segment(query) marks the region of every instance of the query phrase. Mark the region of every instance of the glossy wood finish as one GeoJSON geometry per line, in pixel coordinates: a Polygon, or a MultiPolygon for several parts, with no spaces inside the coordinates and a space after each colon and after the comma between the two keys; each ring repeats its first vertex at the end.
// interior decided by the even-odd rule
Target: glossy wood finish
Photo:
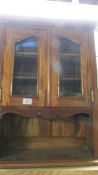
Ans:
{"type": "MultiPolygon", "coordinates": [[[[15,139],[7,139],[7,138],[2,141],[2,146],[1,144],[0,149],[5,148],[5,150],[7,149],[11,150],[9,149],[18,149],[16,150],[21,149],[19,150],[24,149],[31,149],[36,151],[47,150],[47,151],[50,150],[52,151],[53,150],[55,151],[57,149],[62,149],[64,152],[64,149],[69,148],[71,151],[71,148],[75,149],[75,151],[80,148],[82,152],[82,149],[81,149],[84,145],[85,143],[83,139],[84,138],[78,138],[78,137],[74,139],[75,138],[69,137],[65,137],[67,138],[63,137],[62,138],[60,137],[54,137],[50,138],[52,137],[44,138],[45,137],[41,138],[37,138],[33,137],[29,138],[20,138],[22,137],[15,139]]],[[[71,153],[70,156],[71,158],[71,153]]],[[[5,156],[6,158],[6,155],[5,156]]],[[[43,156],[44,158],[44,155],[43,156]]]]}
{"type": "Polygon", "coordinates": [[[12,83],[13,79],[13,75],[14,57],[14,52],[15,42],[20,41],[29,37],[33,36],[37,38],[38,38],[39,42],[39,76],[39,80],[38,84],[39,84],[38,90],[39,96],[32,99],[32,97],[27,97],[33,100],[31,106],[44,106],[45,104],[46,87],[47,77],[47,56],[46,52],[47,48],[46,49],[47,43],[47,32],[45,31],[33,30],[29,29],[25,29],[21,28],[22,29],[16,28],[12,28],[14,29],[7,28],[6,35],[6,52],[4,60],[4,72],[3,87],[4,87],[2,91],[3,91],[2,96],[2,104],[6,106],[16,106],[18,105],[23,106],[23,98],[25,98],[26,97],[22,97],[12,96],[11,91],[12,83]]]}
{"type": "Polygon", "coordinates": [[[7,107],[2,106],[1,108],[0,106],[0,111],[1,117],[2,119],[2,116],[8,113],[16,114],[26,117],[36,117],[34,116],[48,119],[50,119],[58,117],[62,118],[66,118],[80,114],[89,115],[93,116],[91,115],[93,115],[92,108],[87,107],[89,108],[87,108],[83,107],[85,108],[80,108],[74,107],[70,108],[66,107],[67,108],[57,107],[52,107],[54,108],[50,107],[29,107],[27,106],[26,108],[21,106],[12,107],[10,106],[5,106],[7,107]]]}
{"type": "MultiPolygon", "coordinates": [[[[5,42],[5,30],[3,26],[0,26],[0,89],[1,89],[1,91],[2,91],[2,74],[3,74],[3,62],[4,62],[3,56],[4,57],[4,42],[5,42]]],[[[2,95],[0,95],[1,97],[0,98],[2,98],[2,95]]],[[[1,99],[0,99],[0,103],[1,103],[1,99]]],[[[2,93],[2,92],[1,92],[2,93]]]]}
{"type": "Polygon", "coordinates": [[[90,79],[88,63],[89,61],[88,43],[88,35],[85,31],[84,33],[80,32],[70,31],[70,29],[68,30],[63,31],[58,30],[54,30],[52,33],[51,39],[53,40],[52,49],[51,66],[51,75],[50,80],[51,78],[50,89],[51,93],[50,97],[51,103],[50,101],[51,106],[66,107],[84,107],[90,106],[91,102],[91,96],[90,91],[91,91],[90,87],[90,83],[89,79],[90,79]],[[58,64],[58,40],[60,37],[67,38],[76,43],[80,45],[80,53],[81,59],[80,57],[81,65],[81,75],[82,87],[82,91],[83,95],[80,97],[59,97],[58,94],[58,83],[59,79],[58,68],[57,70],[53,69],[53,65],[56,64],[58,64]]]}
{"type": "MultiPolygon", "coordinates": [[[[47,145],[47,153],[49,149],[49,146],[54,147],[55,152],[60,143],[64,144],[64,150],[66,147],[66,143],[72,146],[72,149],[77,146],[77,151],[79,151],[79,146],[84,148],[84,141],[85,139],[87,148],[90,148],[90,153],[94,154],[96,159],[98,156],[98,144],[96,140],[98,140],[97,123],[98,118],[97,103],[97,98],[96,93],[97,89],[96,80],[96,65],[95,61],[93,37],[92,30],[89,32],[90,28],[81,27],[69,25],[70,26],[58,26],[45,24],[33,26],[31,23],[26,25],[23,23],[19,28],[18,24],[6,24],[4,28],[5,29],[4,34],[6,34],[6,45],[4,61],[3,70],[3,76],[1,76],[3,80],[2,86],[3,88],[2,95],[2,102],[0,108],[1,119],[0,124],[0,132],[3,127],[3,133],[1,135],[1,142],[3,146],[3,142],[4,136],[10,137],[14,132],[12,125],[16,122],[16,126],[17,131],[20,127],[19,135],[20,137],[21,128],[23,127],[24,131],[23,133],[24,137],[28,136],[28,140],[31,135],[39,137],[34,140],[29,142],[25,139],[25,146],[30,148],[37,144],[37,147],[42,145],[42,147],[45,151],[47,145]],[[40,49],[39,72],[39,85],[40,83],[39,94],[40,94],[38,98],[33,98],[33,105],[22,105],[22,98],[18,97],[14,97],[10,96],[10,86],[12,81],[13,67],[13,44],[18,40],[24,39],[27,37],[31,37],[32,35],[37,36],[40,41],[40,49]],[[55,46],[56,42],[55,43],[57,36],[65,36],[69,38],[73,41],[82,45],[81,54],[82,52],[81,60],[82,76],[84,93],[82,98],[71,98],[63,99],[58,98],[57,93],[57,87],[58,77],[57,73],[54,73],[51,65],[55,59],[55,62],[58,57],[57,50],[55,46]],[[94,102],[92,102],[91,95],[92,89],[94,92],[94,102]],[[10,118],[10,120],[6,119],[6,114],[12,115],[13,119],[10,118]],[[18,126],[18,119],[17,115],[21,115],[21,121],[18,126]],[[72,136],[71,141],[65,142],[68,136],[72,136]],[[73,122],[74,120],[75,131],[73,133],[73,122]],[[63,129],[65,138],[62,138],[62,130],[63,129]],[[38,132],[38,124],[40,127],[40,135],[38,132]],[[86,120],[87,118],[91,120],[88,123],[86,120]],[[23,120],[28,119],[28,124],[23,120]],[[80,121],[79,115],[82,116],[80,121]],[[16,121],[13,120],[16,116],[16,121]],[[27,133],[25,128],[28,128],[27,133]],[[53,138],[49,138],[50,136],[55,137],[53,138]],[[7,133],[4,128],[8,131],[7,133]],[[59,136],[60,138],[55,139],[59,136]],[[90,39],[92,35],[92,40],[90,39]],[[52,140],[54,139],[51,145],[52,140]]],[[[76,156],[74,160],[61,159],[57,161],[57,159],[54,161],[47,159],[47,161],[32,162],[27,160],[23,161],[7,161],[7,159],[4,161],[0,160],[0,168],[9,168],[36,167],[71,166],[98,165],[98,162],[92,157],[86,159],[81,160],[81,155],[78,161],[76,156]]],[[[22,142],[14,138],[16,142],[12,141],[13,147],[18,144],[17,148],[21,149],[22,142]]],[[[43,160],[45,156],[45,153],[43,153],[43,160]]],[[[10,146],[10,139],[8,143],[10,146]]],[[[4,153],[4,147],[2,147],[4,153]]],[[[60,156],[59,154],[58,160],[60,156]]]]}
{"type": "Polygon", "coordinates": [[[91,126],[90,125],[90,117],[88,116],[84,116],[82,113],[80,116],[76,116],[68,118],[64,118],[60,119],[60,117],[49,119],[51,120],[44,119],[40,117],[31,118],[27,118],[19,116],[8,114],[10,115],[5,115],[0,121],[0,136],[1,140],[0,149],[0,160],[4,161],[5,164],[7,160],[8,161],[20,161],[20,160],[24,162],[26,161],[39,162],[47,161],[49,162],[54,160],[54,161],[58,162],[58,160],[62,162],[63,161],[67,161],[67,159],[71,160],[71,158],[75,160],[76,159],[84,159],[88,160],[93,158],[93,155],[90,146],[88,148],[89,141],[89,137],[87,133],[89,132],[91,126]]]}
{"type": "Polygon", "coordinates": [[[24,39],[33,35],[37,37],[39,37],[39,46],[40,50],[39,61],[39,96],[35,98],[32,99],[32,105],[30,106],[42,106],[63,107],[89,107],[91,102],[91,95],[90,82],[89,67],[88,63],[89,59],[88,46],[88,36],[86,32],[82,33],[82,32],[73,31],[67,28],[66,30],[59,30],[51,28],[51,31],[50,29],[45,31],[43,30],[40,31],[40,28],[33,31],[33,30],[18,28],[17,29],[13,28],[8,28],[6,34],[6,52],[4,62],[4,73],[5,71],[3,82],[2,104],[4,106],[24,106],[23,102],[23,98],[27,97],[26,96],[21,98],[22,97],[12,96],[11,93],[11,89],[13,78],[14,53],[14,46],[15,42],[24,39]],[[59,37],[66,37],[78,44],[81,45],[81,80],[83,95],[80,97],[72,97],[68,98],[68,97],[64,98],[58,97],[58,74],[59,73],[54,70],[53,69],[53,65],[58,63],[58,57],[57,53],[58,53],[56,46],[57,46],[57,38],[59,37]],[[48,36],[48,40],[47,42],[47,38],[48,36]],[[10,35],[10,40],[9,38],[10,35]],[[86,60],[85,58],[86,55],[86,60]]]}
{"type": "Polygon", "coordinates": [[[91,52],[90,53],[91,68],[92,72],[91,71],[92,81],[92,87],[94,91],[94,99],[92,104],[93,110],[93,139],[94,137],[93,143],[92,143],[95,156],[96,157],[98,157],[98,85],[97,78],[98,80],[97,69],[95,52],[94,43],[94,37],[91,31],[89,33],[89,38],[90,36],[89,41],[89,49],[92,48],[91,52]]]}
{"type": "Polygon", "coordinates": [[[65,161],[59,162],[61,161],[55,162],[54,161],[48,162],[39,162],[41,163],[33,162],[35,163],[29,162],[23,162],[19,161],[19,162],[12,161],[8,162],[10,161],[3,162],[5,161],[0,161],[0,168],[3,169],[11,169],[18,168],[16,169],[23,168],[49,168],[56,167],[54,168],[58,167],[56,168],[64,167],[62,168],[67,167],[73,167],[71,166],[75,167],[79,167],[82,166],[80,167],[87,166],[98,166],[98,161],[95,159],[91,159],[93,160],[80,160],[76,161],[78,160],[65,161]]]}
{"type": "Polygon", "coordinates": [[[6,114],[0,121],[0,138],[4,139],[13,138],[11,139],[17,138],[15,139],[21,138],[19,137],[26,139],[24,138],[36,137],[36,139],[40,139],[40,137],[44,137],[49,138],[50,136],[52,140],[55,137],[61,137],[61,139],[64,138],[66,139],[66,137],[71,137],[73,140],[77,138],[84,139],[86,144],[90,146],[89,141],[90,137],[89,133],[91,128],[92,128],[91,120],[91,116],[84,115],[82,114],[70,117],[71,118],[64,118],[58,117],[50,119],[40,118],[42,117],[36,117],[36,116],[32,118],[23,117],[18,115],[12,114],[6,114]]]}

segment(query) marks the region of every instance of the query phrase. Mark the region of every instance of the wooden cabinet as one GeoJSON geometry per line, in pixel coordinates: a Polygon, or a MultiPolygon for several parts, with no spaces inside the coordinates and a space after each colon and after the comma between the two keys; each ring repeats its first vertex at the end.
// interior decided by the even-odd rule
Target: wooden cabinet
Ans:
{"type": "Polygon", "coordinates": [[[50,29],[50,31],[46,30],[41,30],[40,28],[35,30],[22,28],[7,28],[6,35],[6,45],[4,63],[4,73],[3,86],[2,101],[3,105],[13,106],[17,106],[19,105],[23,106],[27,105],[34,106],[40,106],[63,107],[85,107],[90,106],[91,102],[91,88],[90,81],[91,81],[89,65],[88,36],[86,32],[78,32],[66,29],[61,30],[55,29],[50,29]]]}
{"type": "Polygon", "coordinates": [[[26,25],[17,23],[8,25],[6,21],[0,29],[0,63],[1,68],[0,73],[1,97],[0,110],[1,117],[0,124],[0,137],[1,141],[0,150],[0,161],[5,163],[0,163],[0,167],[22,167],[27,166],[27,167],[58,166],[66,166],[89,165],[94,164],[93,160],[98,157],[97,144],[96,140],[98,139],[97,126],[97,93],[96,66],[93,38],[93,31],[90,26],[80,25],[82,26],[74,25],[60,25],[40,24],[32,25],[28,23],[26,25]]]}

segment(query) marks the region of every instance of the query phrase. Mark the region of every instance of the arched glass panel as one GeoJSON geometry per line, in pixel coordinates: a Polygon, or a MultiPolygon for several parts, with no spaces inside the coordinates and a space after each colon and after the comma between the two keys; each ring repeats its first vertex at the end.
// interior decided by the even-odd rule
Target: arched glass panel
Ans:
{"type": "Polygon", "coordinates": [[[13,80],[12,93],[12,95],[21,96],[31,96],[35,97],[38,96],[38,39],[34,37],[33,37],[31,38],[30,38],[20,41],[15,44],[14,62],[13,80]]]}
{"type": "Polygon", "coordinates": [[[68,39],[64,38],[60,38],[59,41],[59,62],[60,66],[59,81],[59,96],[63,97],[68,96],[80,96],[82,95],[81,80],[81,71],[80,66],[81,68],[80,55],[80,45],[77,44],[68,39]]]}

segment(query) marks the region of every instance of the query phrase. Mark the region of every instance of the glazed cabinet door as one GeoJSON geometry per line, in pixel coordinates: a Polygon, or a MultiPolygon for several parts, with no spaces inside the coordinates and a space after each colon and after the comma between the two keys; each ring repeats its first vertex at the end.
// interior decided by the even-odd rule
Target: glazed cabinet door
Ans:
{"type": "Polygon", "coordinates": [[[3,105],[18,106],[28,105],[35,106],[44,106],[46,102],[46,92],[47,72],[47,68],[46,70],[47,64],[47,57],[46,53],[47,41],[47,31],[36,29],[36,30],[31,29],[17,28],[8,28],[6,32],[6,46],[5,50],[4,67],[3,88],[2,101],[3,105]]]}
{"type": "Polygon", "coordinates": [[[53,42],[51,46],[51,66],[50,87],[50,93],[51,91],[50,100],[51,106],[64,107],[85,107],[90,105],[91,101],[91,87],[90,72],[89,59],[88,40],[88,36],[86,32],[82,32],[69,30],[63,31],[65,30],[54,30],[52,33],[51,38],[52,42],[53,42]]]}

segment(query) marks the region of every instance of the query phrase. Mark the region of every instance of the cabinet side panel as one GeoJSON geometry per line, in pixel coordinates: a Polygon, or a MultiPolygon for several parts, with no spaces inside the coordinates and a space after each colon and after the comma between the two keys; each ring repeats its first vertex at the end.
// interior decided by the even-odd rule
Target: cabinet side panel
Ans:
{"type": "Polygon", "coordinates": [[[3,63],[4,49],[4,42],[5,34],[5,30],[3,26],[0,26],[0,90],[2,87],[2,83],[3,69],[2,67],[3,63]]]}
{"type": "Polygon", "coordinates": [[[92,106],[93,108],[93,129],[92,127],[93,136],[92,145],[95,157],[98,157],[98,91],[97,78],[98,74],[97,76],[96,61],[95,51],[94,44],[94,34],[91,30],[89,33],[89,46],[90,54],[91,70],[92,82],[93,98],[92,106]]]}

